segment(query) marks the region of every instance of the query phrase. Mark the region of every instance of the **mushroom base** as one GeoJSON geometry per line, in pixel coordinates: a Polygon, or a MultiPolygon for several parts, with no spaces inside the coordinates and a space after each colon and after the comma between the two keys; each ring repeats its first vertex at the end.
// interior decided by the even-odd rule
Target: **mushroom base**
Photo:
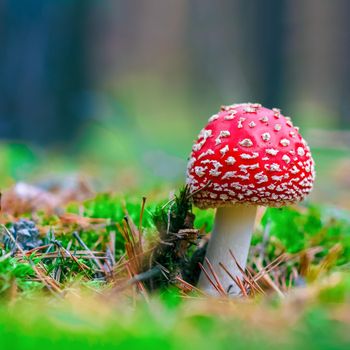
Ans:
{"type": "MultiPolygon", "coordinates": [[[[208,246],[206,257],[209,261],[216,274],[218,279],[224,290],[228,295],[236,296],[240,294],[240,289],[230,276],[220,265],[220,263],[224,265],[231,275],[235,277],[241,278],[242,274],[234,259],[230,253],[231,250],[237,262],[242,269],[245,269],[257,210],[257,206],[247,206],[239,205],[230,207],[219,207],[216,212],[214,228],[208,246]]],[[[205,274],[202,272],[199,280],[198,287],[210,295],[217,296],[221,294],[214,287],[205,274]]],[[[206,262],[203,263],[204,267],[215,284],[218,284],[213,277],[206,262]]]]}

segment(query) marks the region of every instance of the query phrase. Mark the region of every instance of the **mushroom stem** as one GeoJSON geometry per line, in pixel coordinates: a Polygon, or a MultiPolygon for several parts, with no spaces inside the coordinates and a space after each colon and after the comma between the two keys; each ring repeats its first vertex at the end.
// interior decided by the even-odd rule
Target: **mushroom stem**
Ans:
{"type": "MultiPolygon", "coordinates": [[[[206,256],[213,268],[221,285],[227,293],[233,296],[240,294],[240,289],[232,279],[218,263],[222,263],[232,276],[240,278],[243,276],[231,255],[229,250],[231,250],[238,263],[241,268],[245,269],[256,215],[257,207],[253,206],[236,205],[229,207],[219,207],[216,212],[215,222],[210,241],[209,242],[206,256]]],[[[218,291],[212,285],[204,273],[201,273],[198,285],[203,290],[210,295],[218,295],[218,291]]],[[[211,276],[210,269],[205,261],[204,266],[211,276]]],[[[216,284],[215,279],[211,277],[214,282],[216,284]]]]}

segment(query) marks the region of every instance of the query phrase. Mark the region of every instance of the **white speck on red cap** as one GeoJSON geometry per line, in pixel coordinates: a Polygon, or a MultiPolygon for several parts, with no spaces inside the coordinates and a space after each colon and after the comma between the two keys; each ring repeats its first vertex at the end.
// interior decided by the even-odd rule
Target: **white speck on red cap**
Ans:
{"type": "Polygon", "coordinates": [[[303,147],[298,147],[297,152],[299,156],[304,156],[305,155],[305,151],[303,147]]]}
{"type": "Polygon", "coordinates": [[[251,139],[247,138],[242,140],[238,143],[242,146],[247,147],[252,147],[253,145],[253,141],[252,143],[251,139]]]}
{"type": "Polygon", "coordinates": [[[284,154],[282,158],[282,160],[286,162],[288,164],[289,164],[291,160],[289,156],[286,154],[284,154]]]}
{"type": "Polygon", "coordinates": [[[224,161],[228,164],[231,165],[232,165],[236,162],[235,158],[231,156],[229,157],[224,161]]]}
{"type": "Polygon", "coordinates": [[[272,138],[271,137],[270,133],[266,132],[262,134],[261,137],[263,140],[264,141],[268,141],[272,138]]]}
{"type": "Polygon", "coordinates": [[[260,118],[260,121],[264,123],[267,123],[269,120],[267,116],[264,116],[260,118]]]}
{"type": "Polygon", "coordinates": [[[211,122],[216,120],[220,117],[219,116],[218,114],[216,114],[212,115],[209,119],[208,122],[211,122]]]}
{"type": "Polygon", "coordinates": [[[219,134],[215,140],[215,144],[217,145],[221,143],[222,143],[221,137],[222,138],[229,137],[230,135],[230,131],[226,130],[221,130],[219,134]]]}
{"type": "Polygon", "coordinates": [[[242,117],[240,118],[239,118],[237,126],[237,128],[241,129],[242,127],[243,129],[243,122],[247,119],[243,117],[242,117]]]}
{"type": "Polygon", "coordinates": [[[212,155],[216,153],[211,149],[209,149],[199,155],[198,159],[200,159],[209,155],[212,155]]]}
{"type": "Polygon", "coordinates": [[[266,149],[265,152],[270,155],[274,156],[278,154],[279,151],[277,149],[269,148],[270,149],[266,149]]]}
{"type": "Polygon", "coordinates": [[[223,156],[229,151],[229,147],[230,146],[226,145],[221,149],[220,148],[220,152],[222,155],[223,156]]]}
{"type": "Polygon", "coordinates": [[[227,179],[235,177],[235,174],[238,172],[234,171],[230,171],[226,172],[223,176],[222,179],[227,179]]]}
{"type": "Polygon", "coordinates": [[[250,154],[244,153],[240,154],[240,157],[243,159],[252,159],[257,158],[259,157],[259,153],[257,152],[252,152],[252,154],[250,154]]]}
{"type": "Polygon", "coordinates": [[[315,176],[314,163],[308,146],[292,123],[282,115],[279,109],[270,110],[258,104],[245,103],[223,106],[221,111],[211,117],[207,125],[201,132],[193,148],[188,165],[187,176],[187,182],[193,195],[194,204],[202,208],[226,206],[243,203],[252,205],[281,206],[302,200],[312,189],[315,176]],[[273,122],[274,118],[278,119],[277,124],[273,122]]]}
{"type": "Polygon", "coordinates": [[[289,146],[290,142],[289,140],[284,138],[284,140],[283,138],[280,142],[281,145],[285,147],[289,146]]]}

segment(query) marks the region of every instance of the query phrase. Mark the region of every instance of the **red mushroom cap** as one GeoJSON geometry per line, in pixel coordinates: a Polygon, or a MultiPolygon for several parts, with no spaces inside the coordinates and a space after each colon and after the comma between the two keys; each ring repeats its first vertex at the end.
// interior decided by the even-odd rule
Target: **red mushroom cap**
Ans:
{"type": "Polygon", "coordinates": [[[200,133],[198,139],[193,146],[188,165],[187,174],[187,182],[193,195],[194,203],[201,208],[226,206],[242,203],[278,207],[286,205],[302,200],[312,189],[315,176],[314,164],[309,147],[289,118],[282,115],[279,109],[267,109],[258,104],[246,103],[227,106],[222,106],[220,112],[212,116],[206,126],[200,133]]]}

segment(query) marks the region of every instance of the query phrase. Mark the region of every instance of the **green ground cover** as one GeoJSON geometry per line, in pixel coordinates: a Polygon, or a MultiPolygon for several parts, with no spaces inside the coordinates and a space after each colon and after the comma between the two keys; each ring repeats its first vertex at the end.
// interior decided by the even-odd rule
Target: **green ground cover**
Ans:
{"type": "MultiPolygon", "coordinates": [[[[349,347],[350,275],[348,260],[350,256],[350,219],[347,212],[313,204],[281,209],[268,209],[257,226],[252,245],[249,266],[259,275],[259,257],[265,266],[282,256],[287,258],[267,274],[274,283],[261,279],[259,283],[264,292],[237,300],[223,300],[205,299],[199,292],[180,289],[181,285],[166,285],[150,294],[137,293],[135,285],[116,291],[116,287],[125,281],[125,273],[118,273],[106,280],[96,274],[97,268],[91,256],[77,253],[82,249],[74,236],[75,232],[95,255],[106,251],[112,236],[115,243],[114,257],[116,262],[124,256],[126,239],[119,230],[126,214],[138,225],[142,208],[142,197],[99,194],[95,198],[67,205],[64,214],[38,212],[19,216],[35,219],[43,245],[55,241],[50,250],[32,252],[24,256],[18,252],[12,256],[3,243],[0,261],[0,290],[1,300],[0,337],[3,348],[60,348],[64,347],[107,348],[118,346],[122,348],[152,348],[247,349],[251,348],[268,349],[282,348],[345,349],[349,347]],[[34,266],[42,276],[49,276],[51,282],[40,280],[34,266]],[[75,255],[76,259],[64,257],[64,249],[75,255]],[[52,281],[56,283],[56,289],[48,287],[52,281]]],[[[142,220],[143,246],[153,245],[159,235],[152,218],[157,208],[167,202],[156,193],[147,198],[142,220]]],[[[195,210],[195,228],[204,233],[210,231],[214,212],[195,210]]],[[[4,214],[1,221],[10,231],[14,218],[4,214]]],[[[4,226],[2,234],[7,234],[4,226]]]]}

